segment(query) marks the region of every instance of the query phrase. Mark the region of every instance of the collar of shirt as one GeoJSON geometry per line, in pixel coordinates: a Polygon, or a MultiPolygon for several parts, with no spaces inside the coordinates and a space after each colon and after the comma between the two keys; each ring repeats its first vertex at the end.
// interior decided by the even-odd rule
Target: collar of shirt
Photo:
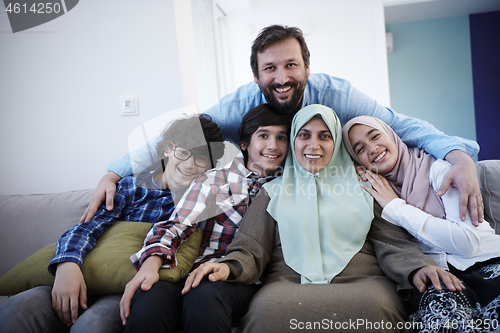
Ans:
{"type": "Polygon", "coordinates": [[[168,189],[156,181],[155,176],[156,175],[162,173],[162,167],[158,165],[153,171],[142,173],[136,176],[137,184],[142,187],[149,189],[159,189],[164,190],[168,189]]]}
{"type": "Polygon", "coordinates": [[[232,171],[236,172],[242,175],[247,179],[248,189],[248,193],[250,196],[250,202],[254,198],[262,186],[264,184],[276,178],[276,175],[261,177],[255,172],[250,171],[244,166],[244,162],[243,158],[237,157],[233,162],[232,166],[231,164],[232,171]]]}
{"type": "Polygon", "coordinates": [[[236,157],[233,161],[229,168],[229,170],[247,179],[247,183],[251,186],[256,182],[257,182],[261,185],[267,182],[272,180],[278,176],[278,171],[276,175],[261,177],[255,172],[249,170],[245,167],[244,163],[244,159],[241,157],[236,157]]]}
{"type": "Polygon", "coordinates": [[[155,175],[162,173],[163,169],[161,165],[150,172],[140,174],[140,175],[136,176],[136,182],[138,186],[145,188],[149,190],[155,190],[170,191],[173,200],[176,205],[180,199],[189,187],[189,185],[184,186],[177,189],[173,191],[156,181],[155,175]]]}
{"type": "Polygon", "coordinates": [[[242,157],[235,157],[229,168],[229,171],[233,172],[239,175],[244,178],[248,178],[249,179],[254,175],[258,178],[258,174],[249,170],[245,167],[244,160],[242,157]]]}

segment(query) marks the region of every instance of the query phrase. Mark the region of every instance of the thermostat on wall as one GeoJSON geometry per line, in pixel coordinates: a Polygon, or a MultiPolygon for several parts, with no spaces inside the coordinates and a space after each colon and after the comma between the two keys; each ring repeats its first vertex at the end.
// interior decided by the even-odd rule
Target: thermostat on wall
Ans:
{"type": "Polygon", "coordinates": [[[393,36],[392,32],[386,32],[386,43],[387,53],[392,53],[394,50],[394,45],[393,36]]]}
{"type": "Polygon", "coordinates": [[[138,115],[139,113],[138,96],[123,96],[121,98],[120,96],[121,116],[138,115]]]}

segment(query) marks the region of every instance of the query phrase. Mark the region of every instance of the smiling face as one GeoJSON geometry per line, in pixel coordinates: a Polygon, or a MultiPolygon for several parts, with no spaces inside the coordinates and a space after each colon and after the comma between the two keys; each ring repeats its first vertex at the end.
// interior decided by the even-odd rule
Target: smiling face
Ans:
{"type": "Polygon", "coordinates": [[[332,158],[335,145],[330,131],[326,124],[321,117],[312,117],[299,131],[294,141],[295,155],[297,161],[302,168],[311,173],[317,173],[326,167],[332,158]]]}
{"type": "Polygon", "coordinates": [[[395,143],[391,140],[389,136],[379,130],[369,126],[361,124],[356,124],[350,128],[348,135],[352,148],[362,165],[366,168],[372,171],[383,175],[391,171],[397,162],[398,156],[398,151],[395,143]]]}
{"type": "Polygon", "coordinates": [[[260,177],[270,176],[274,174],[279,166],[282,164],[286,156],[288,145],[287,127],[283,124],[278,126],[260,126],[252,135],[249,144],[241,144],[241,150],[247,150],[248,156],[246,167],[251,171],[258,173],[260,177]]]}
{"type": "Polygon", "coordinates": [[[258,77],[254,76],[254,81],[258,84],[268,103],[272,105],[275,109],[283,113],[291,114],[299,109],[302,101],[303,94],[310,72],[309,67],[305,67],[299,42],[294,38],[290,38],[283,41],[277,42],[266,48],[264,51],[257,54],[258,73],[258,77]]]}
{"type": "Polygon", "coordinates": [[[166,165],[161,180],[162,184],[171,190],[175,190],[183,186],[187,186],[197,177],[207,170],[207,167],[199,167],[194,162],[194,154],[206,154],[208,158],[208,150],[207,146],[199,147],[191,150],[193,153],[188,159],[184,161],[177,158],[174,153],[174,149],[168,146],[166,146],[164,155],[169,159],[166,165]]]}

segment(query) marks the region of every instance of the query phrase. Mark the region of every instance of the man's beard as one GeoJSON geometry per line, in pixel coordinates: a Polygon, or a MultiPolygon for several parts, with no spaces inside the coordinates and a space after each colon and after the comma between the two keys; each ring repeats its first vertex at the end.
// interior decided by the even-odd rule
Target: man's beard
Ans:
{"type": "Polygon", "coordinates": [[[307,81],[307,79],[303,82],[289,82],[284,85],[274,84],[267,87],[262,85],[259,80],[258,85],[266,100],[271,106],[279,112],[293,117],[300,107],[299,103],[301,102],[307,81]],[[279,99],[274,95],[272,91],[276,88],[283,87],[287,87],[290,86],[294,91],[289,101],[284,103],[280,103],[279,99]]]}

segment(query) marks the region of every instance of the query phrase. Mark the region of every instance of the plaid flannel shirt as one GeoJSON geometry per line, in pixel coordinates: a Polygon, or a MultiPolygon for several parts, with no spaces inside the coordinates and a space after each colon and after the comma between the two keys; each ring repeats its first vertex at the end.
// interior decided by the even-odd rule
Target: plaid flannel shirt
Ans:
{"type": "Polygon", "coordinates": [[[161,256],[164,260],[162,268],[174,268],[176,263],[175,258],[176,249],[184,241],[199,227],[203,228],[204,232],[198,258],[193,268],[194,269],[202,263],[223,257],[227,246],[232,241],[250,201],[250,193],[255,194],[262,184],[276,177],[269,177],[259,180],[257,174],[250,171],[245,167],[242,158],[235,158],[229,168],[209,171],[194,181],[176,206],[170,220],[156,223],[149,231],[146,237],[143,248],[137,253],[131,256],[131,260],[138,269],[148,257],[155,255],[161,256]]]}
{"type": "Polygon", "coordinates": [[[81,266],[83,259],[95,246],[97,239],[117,220],[155,223],[169,218],[174,209],[174,205],[173,196],[180,195],[185,189],[181,189],[181,193],[172,192],[167,188],[163,187],[153,179],[153,173],[147,174],[142,174],[136,177],[127,177],[122,179],[117,185],[117,191],[114,198],[114,207],[112,211],[106,210],[105,205],[101,205],[91,221],[76,225],[64,233],[60,238],[56,244],[56,254],[49,264],[49,272],[55,275],[56,264],[62,262],[73,262],[81,266]]]}

